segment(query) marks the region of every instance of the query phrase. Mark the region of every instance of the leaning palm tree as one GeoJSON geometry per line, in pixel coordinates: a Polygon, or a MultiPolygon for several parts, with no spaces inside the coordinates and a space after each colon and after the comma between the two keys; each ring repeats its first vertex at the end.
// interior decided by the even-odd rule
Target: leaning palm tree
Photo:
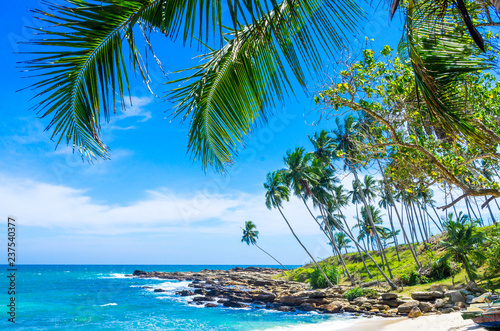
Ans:
{"type": "Polygon", "coordinates": [[[259,246],[257,245],[257,241],[259,233],[259,231],[257,231],[256,225],[251,221],[246,221],[245,224],[245,228],[242,228],[243,232],[243,235],[241,241],[242,242],[246,243],[248,245],[252,245],[256,247],[272,258],[275,261],[279,264],[287,271],[289,271],[283,264],[270,254],[259,246]]]}
{"type": "Polygon", "coordinates": [[[297,241],[308,255],[325,278],[329,285],[333,288],[333,285],[324,272],[321,266],[317,262],[300,240],[293,229],[288,220],[285,216],[282,210],[282,203],[289,200],[289,191],[288,187],[284,182],[282,173],[279,171],[273,171],[275,172],[268,173],[266,177],[266,181],[264,184],[266,191],[265,197],[266,201],[265,200],[266,207],[270,210],[273,208],[277,208],[293,235],[297,241]]]}

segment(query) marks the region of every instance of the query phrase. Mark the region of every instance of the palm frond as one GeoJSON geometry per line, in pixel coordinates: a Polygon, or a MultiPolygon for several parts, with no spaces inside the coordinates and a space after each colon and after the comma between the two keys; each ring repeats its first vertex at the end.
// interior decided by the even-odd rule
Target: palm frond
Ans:
{"type": "Polygon", "coordinates": [[[224,165],[231,162],[246,134],[263,123],[270,112],[270,108],[284,101],[286,96],[293,91],[291,82],[287,74],[287,64],[300,85],[305,86],[306,75],[303,69],[304,64],[311,73],[321,69],[323,54],[331,54],[341,46],[345,35],[355,30],[355,20],[361,13],[359,7],[352,1],[285,0],[253,23],[226,35],[226,44],[220,49],[208,53],[204,58],[205,62],[191,69],[194,73],[170,83],[189,81],[187,85],[174,89],[169,97],[178,103],[176,113],[186,119],[190,118],[189,147],[195,159],[201,159],[204,168],[210,165],[223,172],[224,165]]]}
{"type": "Polygon", "coordinates": [[[466,109],[466,99],[458,93],[457,86],[463,85],[463,78],[465,74],[490,68],[492,63],[484,57],[475,55],[471,38],[456,22],[456,17],[446,10],[451,1],[443,1],[443,6],[436,6],[433,1],[419,1],[408,7],[406,27],[406,39],[400,44],[399,51],[401,57],[409,59],[414,70],[416,83],[419,93],[425,104],[420,109],[424,116],[428,117],[435,122],[437,127],[446,131],[448,135],[453,136],[460,133],[473,140],[487,143],[487,135],[475,126],[473,119],[466,109]]]}

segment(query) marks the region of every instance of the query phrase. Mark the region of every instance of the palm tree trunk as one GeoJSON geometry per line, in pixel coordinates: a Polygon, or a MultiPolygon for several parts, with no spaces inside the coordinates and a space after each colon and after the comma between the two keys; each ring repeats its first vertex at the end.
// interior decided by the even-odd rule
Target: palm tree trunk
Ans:
{"type": "Polygon", "coordinates": [[[488,209],[491,217],[494,224],[496,224],[496,221],[493,215],[491,208],[490,207],[488,202],[487,207],[488,209]]]}
{"type": "Polygon", "coordinates": [[[416,222],[422,239],[425,249],[428,249],[426,238],[422,230],[422,229],[418,216],[415,206],[413,202],[410,202],[410,208],[413,208],[413,210],[415,217],[415,222],[416,222]]]}
{"type": "Polygon", "coordinates": [[[380,267],[378,264],[368,252],[356,241],[354,237],[353,237],[349,234],[347,234],[354,244],[366,254],[374,264],[377,269],[384,278],[385,278],[392,290],[397,290],[398,288],[380,267]]]}
{"type": "Polygon", "coordinates": [[[319,204],[320,211],[324,220],[325,220],[325,227],[328,231],[328,234],[324,231],[314,215],[307,204],[303,196],[301,196],[302,200],[306,207],[308,211],[313,218],[320,227],[320,229],[324,232],[326,236],[329,240],[335,253],[337,254],[339,261],[342,266],[344,270],[344,274],[348,277],[352,285],[356,285],[354,279],[351,275],[345,263],[341,253],[337,246],[336,242],[335,242],[333,234],[330,227],[327,224],[326,219],[321,204],[319,204]]]}
{"type": "MultiPolygon", "coordinates": [[[[383,263],[385,259],[385,262],[387,266],[390,277],[393,278],[392,272],[388,262],[385,254],[385,250],[383,248],[374,223],[373,220],[370,209],[369,210],[368,205],[363,192],[360,188],[359,193],[363,203],[371,225],[373,230],[373,231],[381,256],[382,263],[383,263]]],[[[350,167],[353,172],[356,181],[358,185],[358,187],[361,187],[357,172],[354,166],[350,167]]]]}
{"type": "Polygon", "coordinates": [[[476,197],[473,197],[474,201],[480,217],[483,220],[484,219],[482,215],[481,210],[477,201],[476,197]]]}
{"type": "Polygon", "coordinates": [[[270,254],[266,251],[256,244],[253,244],[262,251],[269,256],[279,264],[287,271],[289,271],[284,265],[270,254]]]}
{"type": "Polygon", "coordinates": [[[388,214],[392,232],[394,240],[395,249],[397,254],[397,257],[399,262],[401,261],[400,259],[398,247],[398,242],[395,230],[393,223],[392,214],[392,208],[389,204],[388,207],[388,214]]]}
{"type": "Polygon", "coordinates": [[[334,286],[326,275],[321,267],[316,261],[312,255],[311,255],[307,249],[302,243],[298,237],[295,233],[293,229],[285,216],[282,211],[280,207],[281,206],[277,206],[278,209],[292,233],[295,238],[302,247],[310,257],[322,274],[325,278],[328,284],[332,287],[334,286]]]}
{"type": "MultiPolygon", "coordinates": [[[[361,253],[359,248],[356,244],[355,246],[356,248],[364,266],[369,278],[371,279],[373,277],[368,268],[365,262],[365,260],[362,253],[361,253]]],[[[342,211],[338,206],[338,203],[337,206],[337,211],[338,209],[343,219],[350,236],[353,237],[352,233],[349,226],[348,227],[347,221],[342,211]]],[[[347,254],[347,249],[346,252],[347,254]]]]}
{"type": "Polygon", "coordinates": [[[382,174],[384,185],[386,187],[386,191],[390,199],[391,204],[393,205],[399,222],[403,233],[403,236],[406,241],[414,259],[418,267],[421,268],[421,266],[415,253],[410,243],[404,227],[403,224],[402,219],[399,214],[398,210],[389,187],[387,181],[385,174],[379,161],[377,160],[380,169],[382,174]]]}

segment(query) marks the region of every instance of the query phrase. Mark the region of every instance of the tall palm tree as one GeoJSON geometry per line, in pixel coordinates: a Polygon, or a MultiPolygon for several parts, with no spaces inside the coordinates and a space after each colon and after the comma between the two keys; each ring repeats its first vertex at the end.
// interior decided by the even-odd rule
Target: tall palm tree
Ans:
{"type": "Polygon", "coordinates": [[[251,245],[255,246],[269,256],[275,261],[279,264],[287,271],[289,271],[283,264],[270,254],[259,246],[257,245],[257,241],[259,233],[259,231],[257,231],[256,225],[251,221],[246,221],[245,224],[245,228],[242,228],[243,232],[243,235],[241,241],[242,242],[246,243],[247,245],[251,245]]]}
{"type": "Polygon", "coordinates": [[[460,212],[455,222],[450,218],[444,223],[445,231],[445,238],[439,244],[446,251],[442,258],[443,259],[447,259],[453,257],[457,262],[462,263],[470,280],[474,281],[476,278],[475,268],[470,258],[473,257],[478,261],[484,261],[486,258],[483,252],[483,246],[486,240],[484,232],[480,231],[476,231],[476,222],[469,219],[468,216],[460,212]]]}
{"type": "Polygon", "coordinates": [[[323,210],[323,202],[329,198],[329,194],[327,190],[333,180],[333,171],[329,168],[324,168],[322,162],[314,158],[314,154],[306,153],[304,148],[300,147],[292,151],[288,151],[284,158],[284,162],[286,166],[282,171],[284,176],[284,180],[290,187],[295,195],[301,199],[312,217],[322,230],[327,230],[323,232],[329,240],[332,247],[339,258],[346,274],[352,283],[354,283],[354,279],[351,275],[343,259],[341,252],[334,241],[332,228],[327,221],[322,228],[316,217],[308,206],[307,201],[309,198],[313,200],[313,204],[319,208],[323,218],[325,217],[323,210]]]}
{"type": "Polygon", "coordinates": [[[285,216],[282,210],[282,203],[289,200],[289,190],[288,186],[284,183],[283,176],[282,172],[278,171],[274,171],[267,174],[266,178],[266,182],[264,184],[265,190],[266,188],[265,201],[266,207],[270,210],[273,208],[277,208],[295,238],[314,263],[318,269],[322,274],[330,286],[333,287],[333,285],[328,278],[321,267],[300,240],[293,229],[288,220],[285,216]]]}
{"type": "MultiPolygon", "coordinates": [[[[335,144],[336,144],[336,153],[343,156],[345,167],[349,169],[353,174],[359,188],[361,185],[358,175],[357,170],[358,157],[360,157],[360,153],[357,147],[357,143],[360,138],[360,134],[357,130],[356,125],[356,119],[350,115],[344,118],[344,122],[340,124],[340,120],[336,117],[336,128],[332,131],[335,144]]],[[[382,262],[387,266],[390,277],[392,278],[392,272],[379,237],[375,230],[374,234],[381,257],[382,262]]],[[[364,206],[367,211],[368,218],[372,228],[375,228],[372,217],[368,208],[368,202],[364,195],[363,190],[359,190],[359,194],[364,206]]]]}

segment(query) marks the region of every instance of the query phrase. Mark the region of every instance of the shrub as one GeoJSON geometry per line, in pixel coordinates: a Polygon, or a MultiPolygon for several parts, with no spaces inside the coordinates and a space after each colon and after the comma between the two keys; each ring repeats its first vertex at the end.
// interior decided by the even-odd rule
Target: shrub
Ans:
{"type": "Polygon", "coordinates": [[[305,282],[309,280],[314,270],[313,268],[308,268],[300,267],[295,270],[288,276],[288,280],[301,282],[305,282]]]}
{"type": "MultiPolygon", "coordinates": [[[[310,277],[309,282],[310,280],[310,285],[314,288],[325,288],[330,286],[321,272],[317,267],[311,274],[310,277]]],[[[328,278],[333,284],[337,284],[337,280],[340,276],[339,275],[338,269],[332,265],[328,265],[330,266],[323,266],[323,270],[328,278]]]]}
{"type": "Polygon", "coordinates": [[[399,275],[399,277],[398,277],[402,284],[407,286],[411,286],[419,284],[424,284],[429,282],[429,280],[426,276],[420,275],[417,271],[413,269],[410,273],[404,273],[399,275]]]}
{"type": "Polygon", "coordinates": [[[343,297],[348,300],[351,301],[359,297],[361,297],[365,295],[366,290],[363,288],[359,287],[355,287],[347,291],[343,294],[343,297]]]}
{"type": "Polygon", "coordinates": [[[436,260],[431,263],[431,268],[430,272],[429,277],[434,280],[439,280],[447,278],[456,275],[459,271],[459,270],[456,265],[457,264],[451,263],[449,259],[445,259],[441,258],[441,259],[436,260]]]}
{"type": "Polygon", "coordinates": [[[368,297],[366,298],[377,299],[379,297],[379,293],[376,290],[372,289],[363,289],[364,291],[364,296],[368,297]]]}

